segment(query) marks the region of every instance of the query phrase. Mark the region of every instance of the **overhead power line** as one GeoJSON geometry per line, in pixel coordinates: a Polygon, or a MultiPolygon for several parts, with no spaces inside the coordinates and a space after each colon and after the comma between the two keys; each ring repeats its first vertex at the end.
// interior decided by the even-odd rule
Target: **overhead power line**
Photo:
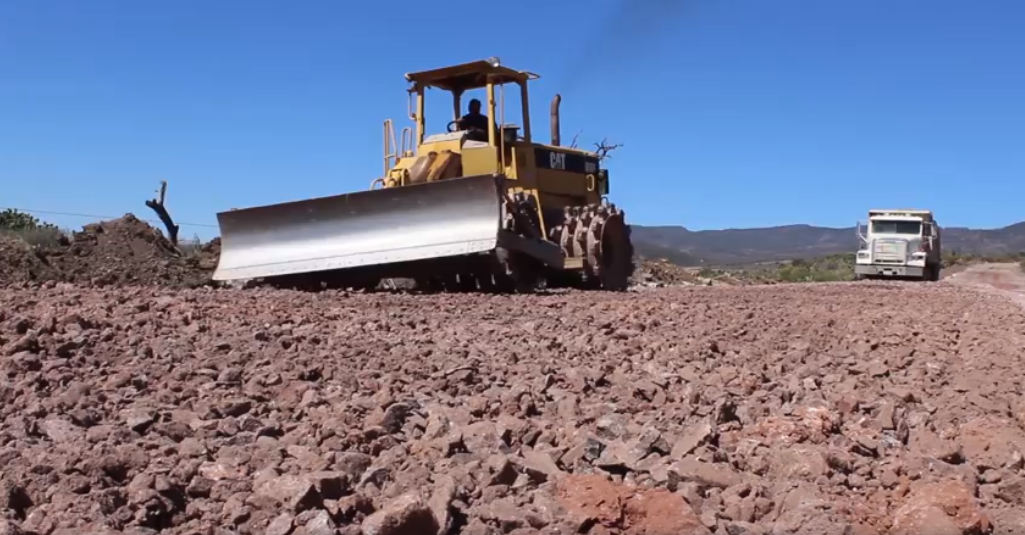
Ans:
{"type": "MultiPolygon", "coordinates": [[[[97,220],[106,220],[118,218],[122,216],[115,216],[75,213],[32,209],[0,206],[0,210],[13,210],[24,213],[52,215],[87,218],[97,220]]],[[[181,226],[199,227],[210,228],[218,228],[218,225],[201,223],[177,222],[175,223],[181,226]]],[[[160,224],[160,221],[151,219],[139,218],[141,220],[153,224],[160,224]]]]}

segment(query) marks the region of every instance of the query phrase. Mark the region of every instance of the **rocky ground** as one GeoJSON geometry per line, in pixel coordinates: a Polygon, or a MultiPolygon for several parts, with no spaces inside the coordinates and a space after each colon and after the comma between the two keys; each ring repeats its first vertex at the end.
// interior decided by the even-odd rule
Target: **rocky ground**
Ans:
{"type": "Polygon", "coordinates": [[[956,285],[969,287],[992,294],[1005,296],[1025,306],[1025,265],[1013,261],[1013,263],[986,263],[967,266],[949,276],[949,282],[956,285]]]}
{"type": "Polygon", "coordinates": [[[943,282],[932,284],[868,283],[662,289],[622,294],[574,293],[528,296],[359,294],[224,290],[10,285],[0,291],[0,534],[260,534],[276,535],[535,534],[1008,534],[1025,532],[1025,410],[1020,349],[1025,341],[1024,309],[1002,296],[943,282]]]}

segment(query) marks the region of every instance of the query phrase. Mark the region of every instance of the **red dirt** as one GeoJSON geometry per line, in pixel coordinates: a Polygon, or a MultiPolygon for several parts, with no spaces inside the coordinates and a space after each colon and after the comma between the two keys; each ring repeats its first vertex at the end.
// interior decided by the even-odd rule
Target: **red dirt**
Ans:
{"type": "Polygon", "coordinates": [[[0,234],[0,284],[15,282],[25,282],[51,280],[57,276],[54,268],[48,264],[45,256],[22,240],[8,235],[0,234]]]}
{"type": "Polygon", "coordinates": [[[0,533],[36,534],[109,533],[336,535],[647,533],[782,534],[869,533],[1020,533],[1025,531],[1025,407],[1020,350],[1025,344],[1025,310],[1006,298],[944,284],[855,283],[731,288],[677,288],[625,294],[577,293],[535,296],[312,294],[285,291],[44,286],[0,288],[0,533]]]}
{"type": "Polygon", "coordinates": [[[956,285],[968,287],[1007,297],[1025,306],[1025,272],[1020,264],[1016,263],[973,264],[961,272],[951,276],[946,282],[956,285]]]}
{"type": "Polygon", "coordinates": [[[964,284],[987,285],[999,290],[1014,292],[1025,292],[1025,274],[1021,265],[1017,263],[1000,263],[998,264],[979,264],[970,266],[953,276],[956,282],[964,284]]]}
{"type": "Polygon", "coordinates": [[[208,245],[197,255],[185,257],[155,228],[128,213],[123,218],[87,225],[71,237],[56,244],[32,248],[17,240],[7,239],[0,243],[3,259],[0,263],[0,283],[58,281],[97,285],[152,285],[174,287],[192,287],[206,284],[216,263],[216,256],[219,252],[219,241],[208,245]]]}

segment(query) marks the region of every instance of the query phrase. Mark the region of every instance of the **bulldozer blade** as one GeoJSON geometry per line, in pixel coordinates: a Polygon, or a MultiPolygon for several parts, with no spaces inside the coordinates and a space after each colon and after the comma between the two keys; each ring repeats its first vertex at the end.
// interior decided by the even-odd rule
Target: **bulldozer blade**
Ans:
{"type": "Polygon", "coordinates": [[[221,235],[221,254],[213,279],[219,281],[262,278],[450,257],[490,251],[496,247],[499,239],[503,177],[481,175],[400,187],[365,191],[223,212],[217,214],[221,235]]]}

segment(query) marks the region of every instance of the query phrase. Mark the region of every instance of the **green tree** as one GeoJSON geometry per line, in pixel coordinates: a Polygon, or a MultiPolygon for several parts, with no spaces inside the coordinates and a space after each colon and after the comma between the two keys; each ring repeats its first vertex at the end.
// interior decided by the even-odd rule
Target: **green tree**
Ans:
{"type": "Polygon", "coordinates": [[[29,214],[12,209],[7,209],[0,213],[0,230],[4,230],[18,232],[36,230],[51,230],[55,231],[59,229],[53,224],[42,222],[37,218],[29,214]]]}
{"type": "Polygon", "coordinates": [[[52,224],[43,222],[31,215],[11,209],[0,212],[0,234],[7,234],[15,236],[32,245],[43,246],[54,245],[61,242],[63,238],[63,234],[57,226],[52,224]]]}

